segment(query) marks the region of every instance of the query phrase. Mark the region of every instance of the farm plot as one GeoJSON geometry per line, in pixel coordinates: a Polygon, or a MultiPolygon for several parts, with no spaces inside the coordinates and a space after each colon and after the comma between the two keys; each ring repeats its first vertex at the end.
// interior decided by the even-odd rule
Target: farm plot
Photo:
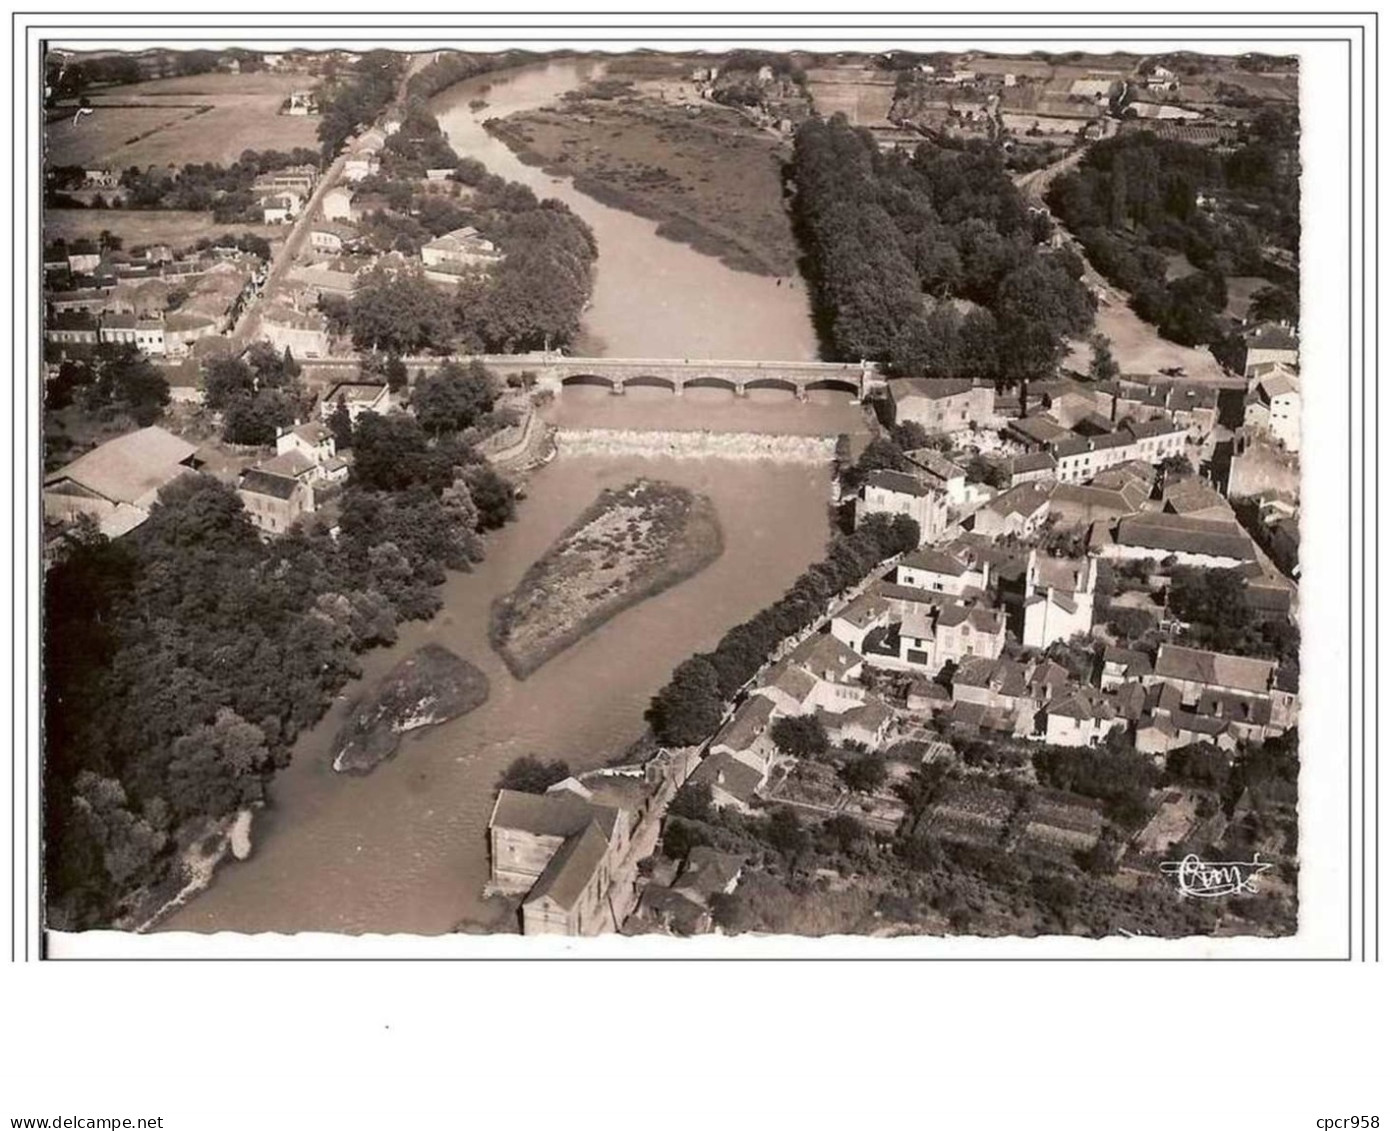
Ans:
{"type": "Polygon", "coordinates": [[[208,162],[230,164],[246,149],[292,149],[298,146],[317,148],[317,117],[280,114],[280,106],[291,91],[313,85],[305,76],[265,74],[237,75],[208,74],[147,82],[105,90],[90,96],[94,112],[76,121],[69,116],[49,123],[47,130],[49,163],[115,168],[208,162]]]}

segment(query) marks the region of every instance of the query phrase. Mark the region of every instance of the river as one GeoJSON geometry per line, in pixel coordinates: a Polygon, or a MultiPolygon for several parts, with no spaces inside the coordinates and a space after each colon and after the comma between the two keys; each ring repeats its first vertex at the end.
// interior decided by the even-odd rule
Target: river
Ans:
{"type": "Polygon", "coordinates": [[[477,77],[460,83],[435,98],[430,105],[457,153],[478,158],[494,173],[531,187],[539,196],[560,199],[592,226],[600,251],[592,304],[584,319],[585,333],[574,353],[623,357],[741,358],[756,360],[807,360],[818,356],[805,283],[798,279],[778,287],[776,279],[728,270],[719,260],[656,236],[656,222],[601,204],[573,188],[571,182],[522,163],[509,148],[484,130],[483,121],[545,106],[602,71],[602,61],[566,59],[477,77]],[[475,99],[488,103],[477,111],[468,108],[475,99]]]}
{"type": "MultiPolygon", "coordinates": [[[[519,754],[566,759],[575,770],[604,765],[642,733],[645,706],[679,661],[716,643],[726,629],[776,600],[804,567],[821,557],[827,536],[828,468],[716,460],[671,460],[621,456],[561,457],[534,474],[515,522],[487,539],[487,560],[469,574],[451,574],[443,587],[444,610],[430,622],[403,625],[398,644],[363,656],[363,680],[352,683],[323,720],[302,735],[270,789],[271,806],[257,818],[251,859],[222,866],[210,887],[163,923],[165,930],[396,932],[434,934],[489,916],[480,894],[487,875],[486,825],[499,772],[519,754]],[[703,573],[620,615],[522,682],[514,680],[487,644],[488,611],[600,490],[639,476],[663,478],[711,496],[725,530],[727,551],[703,573]],[[338,776],[330,768],[330,745],[352,698],[412,650],[433,640],[484,669],[493,688],[488,703],[460,720],[406,736],[396,757],[365,777],[338,776]]],[[[589,64],[571,61],[526,68],[487,80],[473,80],[441,95],[442,120],[457,151],[481,159],[491,170],[565,200],[593,225],[600,244],[599,284],[587,326],[614,356],[812,357],[810,318],[790,291],[655,236],[655,224],[602,206],[520,163],[473,121],[466,102],[485,95],[491,113],[549,101],[581,79],[589,64]]],[[[763,389],[744,399],[716,389],[689,390],[681,399],[661,389],[634,388],[621,398],[593,388],[569,389],[545,411],[562,427],[689,428],[828,434],[861,429],[859,411],[843,394],[817,392],[803,405],[788,393],[763,389]]]]}

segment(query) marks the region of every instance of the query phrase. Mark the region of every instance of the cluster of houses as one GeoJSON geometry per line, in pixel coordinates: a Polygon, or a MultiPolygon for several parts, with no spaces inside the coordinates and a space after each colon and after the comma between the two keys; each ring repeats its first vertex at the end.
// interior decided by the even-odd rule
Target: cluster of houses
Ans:
{"type": "Polygon", "coordinates": [[[1016,57],[994,57],[969,54],[917,63],[912,84],[896,101],[890,116],[914,127],[959,136],[998,136],[1006,146],[1052,141],[1094,140],[1138,128],[1208,146],[1232,144],[1240,138],[1240,125],[1253,115],[1252,100],[1229,96],[1218,76],[1183,76],[1160,60],[1147,59],[1127,68],[1094,69],[1016,57]]]}
{"type": "Polygon", "coordinates": [[[279,429],[276,442],[276,456],[243,470],[238,481],[237,492],[250,519],[265,535],[282,535],[302,516],[316,512],[324,496],[347,481],[349,466],[337,453],[334,434],[323,422],[311,421],[279,429]]]}
{"type": "Polygon", "coordinates": [[[45,260],[46,273],[66,286],[46,290],[45,340],[57,346],[94,346],[100,343],[131,344],[152,358],[178,358],[198,353],[198,343],[219,337],[230,328],[243,301],[265,281],[265,266],[257,257],[227,246],[178,256],[162,245],[135,254],[115,251],[98,253],[78,244],[45,260]]]}
{"type": "Polygon", "coordinates": [[[269,172],[258,176],[252,184],[251,190],[261,211],[263,224],[278,224],[289,223],[299,216],[307,201],[311,198],[319,174],[315,166],[306,164],[269,172]]]}
{"type": "MultiPolygon", "coordinates": [[[[1106,675],[1079,683],[1041,653],[1052,643],[1090,637],[1095,626],[1097,574],[1102,561],[1233,569],[1245,576],[1249,603],[1263,615],[1289,617],[1295,588],[1261,553],[1222,494],[1205,481],[1165,474],[1160,465],[1217,429],[1217,392],[1187,383],[1121,380],[1105,382],[1050,381],[1037,391],[1046,411],[1005,422],[1000,433],[1018,454],[998,467],[1008,485],[999,490],[968,481],[965,470],[937,451],[906,452],[904,470],[870,472],[853,501],[857,523],[874,514],[908,514],[918,522],[924,544],[903,556],[830,620],[829,634],[871,667],[912,673],[915,681],[907,705],[969,730],[982,728],[1068,746],[1097,744],[1116,729],[1130,731],[1140,750],[1159,754],[1194,741],[1260,741],[1290,725],[1294,693],[1276,686],[1276,664],[1164,646],[1157,656],[1130,657],[1133,677],[1116,684],[1107,658],[1106,675]],[[1046,551],[1043,536],[1067,533],[1072,557],[1046,551]],[[1185,664],[1195,665],[1198,677],[1178,676],[1185,664]]],[[[896,419],[915,420],[933,433],[949,435],[1001,423],[988,394],[965,383],[916,380],[889,383],[896,419]]],[[[1246,372],[1253,390],[1260,381],[1296,375],[1296,341],[1291,334],[1260,327],[1250,333],[1246,372]]],[[[1272,508],[1275,522],[1296,519],[1296,511],[1272,508]]],[[[807,684],[803,701],[822,693],[807,684]]],[[[846,658],[839,669],[858,671],[846,658]]]]}

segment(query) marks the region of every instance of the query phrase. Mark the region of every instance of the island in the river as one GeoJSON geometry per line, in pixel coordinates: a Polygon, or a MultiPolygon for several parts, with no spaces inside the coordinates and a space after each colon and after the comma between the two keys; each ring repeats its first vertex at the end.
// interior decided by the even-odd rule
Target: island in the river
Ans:
{"type": "Polygon", "coordinates": [[[396,752],[402,733],[423,727],[441,724],[472,711],[487,700],[490,686],[484,673],[439,644],[426,644],[395,666],[354,708],[335,739],[333,769],[340,772],[367,773],[396,752]]]}
{"type": "Polygon", "coordinates": [[[605,489],[524,576],[516,588],[493,606],[491,633],[493,645],[515,676],[522,679],[625,609],[698,573],[722,554],[724,537],[711,499],[666,482],[641,479],[620,488],[605,489]]]}
{"type": "MultiPolygon", "coordinates": [[[[569,93],[560,104],[487,121],[486,128],[527,164],[539,166],[552,176],[572,176],[575,188],[604,204],[659,221],[658,234],[718,258],[734,269],[769,276],[796,276],[800,253],[784,201],[783,166],[790,153],[789,140],[774,128],[759,127],[745,112],[701,98],[681,72],[631,75],[624,69],[624,80],[608,79],[569,93]]],[[[664,63],[665,72],[680,64],[664,63]]]]}

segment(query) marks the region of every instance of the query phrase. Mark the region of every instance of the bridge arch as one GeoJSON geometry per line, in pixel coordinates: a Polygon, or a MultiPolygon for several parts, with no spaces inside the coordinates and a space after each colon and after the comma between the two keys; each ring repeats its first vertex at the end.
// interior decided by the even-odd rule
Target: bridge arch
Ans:
{"type": "Polygon", "coordinates": [[[828,377],[808,382],[803,386],[807,390],[836,390],[848,392],[857,398],[861,392],[858,382],[845,378],[828,377]]]}
{"type": "Polygon", "coordinates": [[[623,384],[628,387],[656,387],[665,388],[674,392],[677,388],[677,382],[672,378],[651,374],[640,374],[642,375],[627,376],[622,379],[623,384]]]}
{"type": "Polygon", "coordinates": [[[611,389],[616,388],[617,381],[605,375],[589,373],[571,373],[562,377],[560,382],[561,386],[580,386],[599,387],[611,389]]]}
{"type": "Polygon", "coordinates": [[[794,394],[798,393],[801,387],[798,383],[789,379],[767,376],[762,376],[750,379],[744,383],[744,388],[749,390],[756,389],[778,389],[790,392],[794,394]]]}
{"type": "Polygon", "coordinates": [[[739,387],[735,381],[727,377],[710,374],[704,374],[684,381],[684,388],[716,388],[736,392],[739,387]]]}

